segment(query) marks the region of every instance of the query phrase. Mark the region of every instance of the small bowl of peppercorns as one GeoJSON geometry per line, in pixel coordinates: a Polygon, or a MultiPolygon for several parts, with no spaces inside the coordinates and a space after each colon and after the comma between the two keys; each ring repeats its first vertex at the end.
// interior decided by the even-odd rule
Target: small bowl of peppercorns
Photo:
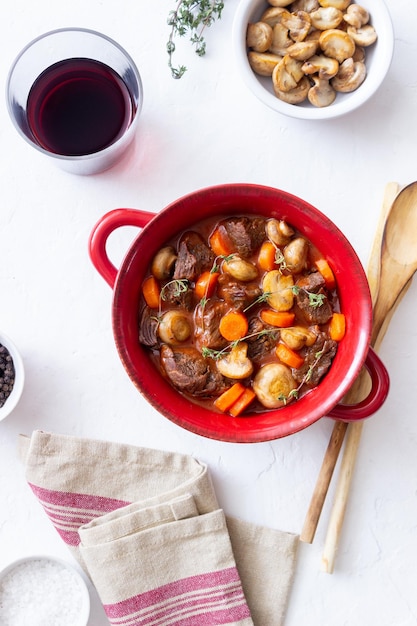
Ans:
{"type": "Polygon", "coordinates": [[[4,334],[0,332],[0,421],[2,420],[14,410],[21,396],[24,383],[24,369],[21,356],[14,343],[4,334]]]}

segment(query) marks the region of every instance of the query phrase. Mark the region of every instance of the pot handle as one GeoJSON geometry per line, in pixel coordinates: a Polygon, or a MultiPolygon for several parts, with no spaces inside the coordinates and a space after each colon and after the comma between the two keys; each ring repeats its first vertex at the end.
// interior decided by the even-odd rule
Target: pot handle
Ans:
{"type": "Polygon", "coordinates": [[[330,417],[347,422],[360,420],[368,417],[375,413],[383,404],[388,394],[390,383],[388,373],[384,365],[374,350],[370,346],[364,365],[371,377],[372,387],[368,396],[357,404],[347,405],[338,404],[327,414],[330,417]]]}
{"type": "Polygon", "coordinates": [[[90,235],[89,242],[89,252],[90,258],[95,268],[109,285],[113,288],[115,283],[118,270],[111,262],[107,254],[106,247],[107,240],[113,231],[122,226],[135,226],[141,229],[148,224],[155,215],[154,213],[147,212],[136,209],[120,208],[111,211],[104,215],[95,225],[90,235]]]}

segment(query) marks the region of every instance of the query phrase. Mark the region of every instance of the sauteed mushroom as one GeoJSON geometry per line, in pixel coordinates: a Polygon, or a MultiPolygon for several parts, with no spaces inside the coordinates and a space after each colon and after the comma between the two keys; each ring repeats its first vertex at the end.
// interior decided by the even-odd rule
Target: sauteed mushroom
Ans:
{"type": "Polygon", "coordinates": [[[347,8],[346,12],[343,17],[345,22],[351,26],[359,28],[368,23],[369,19],[369,14],[367,10],[363,7],[357,4],[351,4],[347,8]]]}
{"type": "Polygon", "coordinates": [[[283,253],[287,269],[296,274],[301,272],[305,268],[308,254],[308,243],[303,237],[297,237],[290,242],[285,248],[283,253]]]}
{"type": "Polygon", "coordinates": [[[339,92],[350,92],[355,90],[362,84],[366,77],[366,68],[364,62],[354,62],[352,58],[348,58],[341,65],[338,74],[332,79],[331,84],[334,89],[339,92]]]}
{"type": "Polygon", "coordinates": [[[328,106],[333,103],[336,97],[336,92],[328,80],[319,78],[317,75],[312,77],[314,84],[310,89],[308,93],[308,98],[311,104],[317,107],[324,107],[328,106]]]}
{"type": "Polygon", "coordinates": [[[345,10],[348,6],[350,4],[351,0],[319,0],[320,5],[323,7],[332,7],[341,10],[345,10]]]}
{"type": "Polygon", "coordinates": [[[271,270],[264,275],[262,286],[264,294],[271,294],[267,296],[267,301],[270,307],[277,311],[288,311],[293,307],[294,295],[292,289],[294,285],[294,281],[292,275],[284,275],[278,270],[271,270]]]}
{"type": "Polygon", "coordinates": [[[266,52],[269,48],[272,42],[273,36],[273,31],[271,26],[265,22],[256,22],[248,25],[247,34],[247,45],[251,48],[256,52],[266,52]]]}
{"type": "Polygon", "coordinates": [[[302,326],[293,326],[295,327],[285,328],[281,329],[280,333],[280,337],[283,342],[289,347],[294,350],[299,350],[305,346],[310,346],[314,344],[317,338],[317,336],[314,332],[307,328],[302,326]]]}
{"type": "Polygon", "coordinates": [[[273,71],[278,62],[283,58],[278,55],[274,54],[270,52],[260,53],[261,52],[250,51],[248,54],[249,63],[252,69],[258,74],[264,76],[272,76],[273,71]]]}
{"type": "Polygon", "coordinates": [[[278,246],[282,246],[288,244],[291,238],[294,234],[294,230],[283,220],[279,220],[272,218],[267,221],[266,226],[266,233],[269,240],[278,246]]]}
{"type": "Polygon", "coordinates": [[[325,55],[335,59],[341,64],[346,59],[352,57],[355,51],[355,43],[348,33],[345,32],[338,29],[328,29],[321,34],[319,40],[319,44],[322,50],[325,55]]]}
{"type": "Polygon", "coordinates": [[[257,269],[254,264],[242,258],[238,255],[234,254],[231,258],[224,261],[222,265],[222,269],[227,273],[238,280],[245,282],[254,280],[257,277],[258,273],[257,269]]]}
{"type": "Polygon", "coordinates": [[[372,45],[377,39],[377,34],[373,26],[367,24],[359,28],[356,28],[352,26],[348,26],[347,33],[351,38],[357,45],[365,47],[372,45]]]}
{"type": "Polygon", "coordinates": [[[343,20],[343,15],[342,11],[333,7],[322,7],[310,13],[311,23],[313,27],[319,30],[324,31],[330,29],[336,29],[343,20]]]}
{"type": "Polygon", "coordinates": [[[170,310],[165,313],[160,321],[158,328],[158,334],[162,341],[168,344],[175,344],[180,343],[188,339],[191,334],[191,328],[190,323],[186,315],[179,310],[170,310]]]}
{"type": "Polygon", "coordinates": [[[152,273],[157,279],[162,280],[166,279],[171,275],[173,267],[177,258],[177,254],[172,246],[166,246],[161,249],[155,256],[152,262],[151,269],[152,273]]]}
{"type": "Polygon", "coordinates": [[[319,78],[329,80],[334,77],[337,73],[339,69],[339,62],[335,59],[328,57],[324,55],[315,55],[310,58],[303,64],[302,69],[306,75],[318,74],[319,78]]]}
{"type": "Polygon", "coordinates": [[[221,374],[227,378],[240,380],[246,378],[252,374],[253,370],[253,365],[251,361],[247,356],[248,344],[245,342],[237,343],[226,356],[216,361],[217,368],[221,374]]]}
{"type": "Polygon", "coordinates": [[[291,392],[296,388],[296,384],[292,376],[290,368],[280,363],[269,363],[260,368],[254,379],[253,385],[253,389],[259,401],[267,408],[278,408],[285,405],[292,399],[291,392]]]}

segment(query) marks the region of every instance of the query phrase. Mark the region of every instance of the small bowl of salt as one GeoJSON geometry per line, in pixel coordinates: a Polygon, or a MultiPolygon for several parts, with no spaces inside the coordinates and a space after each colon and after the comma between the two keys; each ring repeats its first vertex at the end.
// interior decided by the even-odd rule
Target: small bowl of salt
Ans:
{"type": "Polygon", "coordinates": [[[8,626],[86,626],[89,618],[90,610],[90,598],[87,586],[79,572],[65,561],[47,556],[32,556],[14,561],[0,572],[0,625],[8,626]]]}

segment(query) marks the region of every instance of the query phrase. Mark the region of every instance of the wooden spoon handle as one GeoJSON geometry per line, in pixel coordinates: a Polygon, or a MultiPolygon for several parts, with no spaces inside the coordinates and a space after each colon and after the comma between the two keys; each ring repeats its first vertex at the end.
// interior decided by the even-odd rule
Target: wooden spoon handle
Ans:
{"type": "MultiPolygon", "coordinates": [[[[313,541],[324,503],[347,429],[346,423],[336,421],[333,428],[330,439],[319,474],[300,537],[301,541],[309,543],[313,541]]],[[[372,301],[376,301],[379,288],[380,274],[380,258],[385,222],[393,201],[399,190],[399,185],[393,182],[386,185],[380,217],[376,229],[368,263],[367,275],[371,293],[372,301]]],[[[362,373],[347,397],[347,401],[354,403],[366,396],[368,387],[366,375],[362,373]]]]}
{"type": "MultiPolygon", "coordinates": [[[[323,553],[321,569],[329,574],[334,571],[334,565],[344,519],[351,482],[363,429],[363,421],[348,425],[346,446],[343,457],[337,486],[323,553]]],[[[393,314],[411,284],[411,278],[396,297],[394,304],[390,309],[383,298],[384,306],[378,306],[380,290],[378,281],[378,289],[376,293],[372,293],[375,306],[374,311],[374,331],[372,335],[371,343],[376,351],[378,351],[384,337],[393,314]]],[[[389,211],[387,204],[391,207],[392,202],[387,195],[393,190],[387,187],[379,224],[386,221],[389,211]]],[[[355,395],[363,393],[366,383],[363,373],[358,378],[354,390],[355,395]]],[[[371,293],[375,288],[375,284],[370,283],[371,293]]]]}

